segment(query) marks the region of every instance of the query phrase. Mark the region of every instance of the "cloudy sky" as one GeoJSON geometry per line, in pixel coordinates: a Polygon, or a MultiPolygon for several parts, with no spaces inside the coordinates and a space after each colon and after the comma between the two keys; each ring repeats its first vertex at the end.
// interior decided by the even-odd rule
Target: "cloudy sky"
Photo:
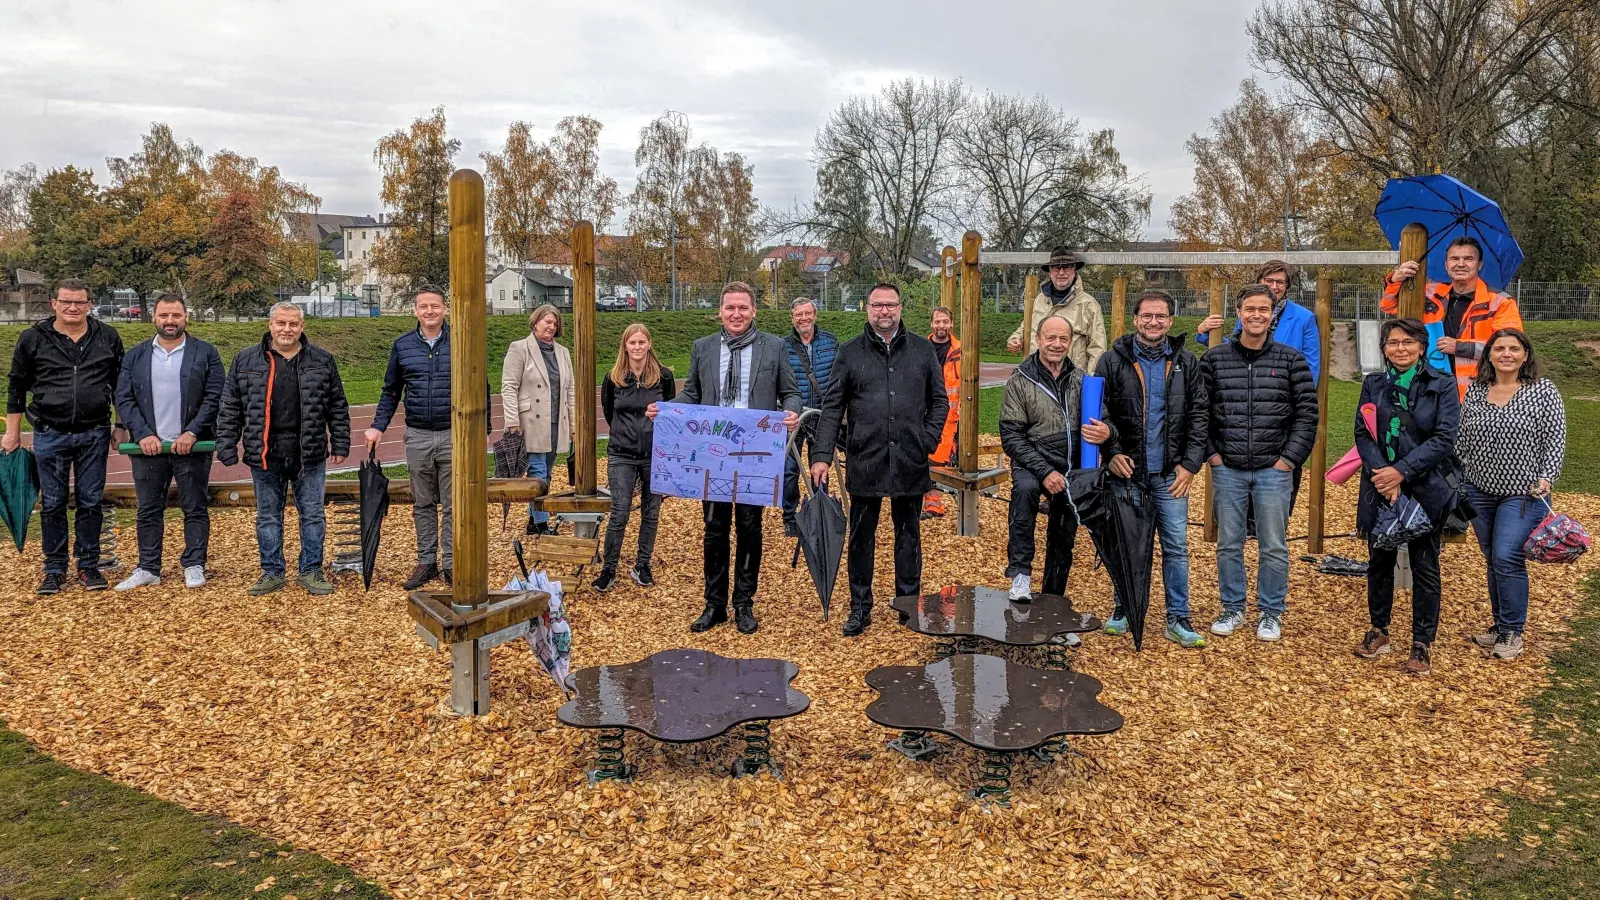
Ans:
{"type": "Polygon", "coordinates": [[[499,147],[510,120],[529,119],[542,137],[564,115],[589,114],[603,122],[602,165],[627,191],[634,180],[632,154],[640,127],[667,108],[686,112],[697,139],[743,153],[755,166],[757,197],[778,207],[810,195],[814,173],[808,157],[816,128],[843,99],[903,76],[959,78],[977,89],[1042,94],[1090,127],[1112,127],[1130,169],[1147,174],[1156,199],[1147,236],[1167,236],[1170,204],[1190,187],[1190,165],[1182,143],[1231,101],[1248,70],[1244,24],[1258,0],[1129,0],[1094,4],[1077,0],[920,0],[819,0],[798,4],[701,0],[132,0],[6,0],[5,52],[0,55],[0,170],[31,161],[43,169],[72,163],[104,171],[104,157],[130,154],[150,122],[162,120],[209,151],[230,148],[275,165],[322,196],[324,213],[377,214],[378,176],[371,153],[377,139],[441,103],[463,148],[457,164],[476,165],[479,152],[499,147]]]}

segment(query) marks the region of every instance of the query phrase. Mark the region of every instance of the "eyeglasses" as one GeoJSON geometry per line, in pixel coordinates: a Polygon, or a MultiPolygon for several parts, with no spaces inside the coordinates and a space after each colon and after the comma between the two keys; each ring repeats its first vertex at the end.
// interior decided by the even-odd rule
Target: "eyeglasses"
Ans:
{"type": "Polygon", "coordinates": [[[90,301],[86,300],[69,300],[59,299],[54,301],[62,307],[73,308],[84,308],[90,306],[90,301]]]}
{"type": "Polygon", "coordinates": [[[868,305],[870,309],[882,311],[892,310],[900,307],[900,303],[896,302],[888,303],[881,303],[875,302],[868,305]]]}
{"type": "Polygon", "coordinates": [[[1268,279],[1264,279],[1261,283],[1268,286],[1273,286],[1286,287],[1289,283],[1287,279],[1279,278],[1270,278],[1268,279]]]}
{"type": "Polygon", "coordinates": [[[1421,342],[1411,339],[1406,339],[1402,340],[1393,340],[1387,341],[1384,345],[1385,349],[1394,349],[1417,348],[1421,346],[1421,342]]]}
{"type": "Polygon", "coordinates": [[[1170,320],[1172,316],[1161,313],[1142,313],[1135,316],[1135,321],[1142,321],[1153,322],[1170,320]]]}
{"type": "Polygon", "coordinates": [[[1052,265],[1048,267],[1050,272],[1059,272],[1076,271],[1076,265],[1052,265]]]}

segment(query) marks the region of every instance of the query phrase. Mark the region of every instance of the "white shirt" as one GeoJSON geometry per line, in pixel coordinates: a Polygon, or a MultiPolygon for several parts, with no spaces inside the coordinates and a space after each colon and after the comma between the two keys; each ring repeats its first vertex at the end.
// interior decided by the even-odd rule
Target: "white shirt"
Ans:
{"type": "Polygon", "coordinates": [[[165,350],[157,339],[152,338],[151,379],[155,433],[163,441],[175,441],[183,432],[181,386],[181,377],[186,339],[171,351],[165,350]]]}
{"type": "MultiPolygon", "coordinates": [[[[749,400],[752,375],[753,344],[740,351],[741,370],[738,396],[732,404],[724,404],[741,409],[749,408],[749,400]]],[[[722,388],[726,381],[726,377],[731,359],[727,342],[724,337],[720,342],[717,394],[719,400],[726,400],[722,396],[722,388]]]]}

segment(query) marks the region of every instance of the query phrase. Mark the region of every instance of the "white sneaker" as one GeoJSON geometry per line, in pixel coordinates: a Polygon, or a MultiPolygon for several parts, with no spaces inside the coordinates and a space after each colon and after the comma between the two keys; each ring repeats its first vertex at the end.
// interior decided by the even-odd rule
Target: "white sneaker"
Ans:
{"type": "Polygon", "coordinates": [[[203,566],[196,565],[185,567],[184,574],[185,586],[192,589],[203,586],[206,582],[205,572],[203,566]]]}
{"type": "Polygon", "coordinates": [[[1225,612],[1210,627],[1211,633],[1222,636],[1229,636],[1244,623],[1244,612],[1225,612]]]}
{"type": "Polygon", "coordinates": [[[1031,600],[1032,594],[1030,580],[1030,575],[1025,573],[1019,573],[1012,578],[1009,596],[1010,601],[1031,600]]]}
{"type": "Polygon", "coordinates": [[[1281,637],[1281,619],[1277,616],[1263,614],[1258,625],[1257,634],[1258,640],[1266,642],[1278,641],[1281,637]]]}
{"type": "Polygon", "coordinates": [[[115,591],[129,591],[141,587],[160,584],[161,578],[156,574],[136,567],[128,577],[115,586],[115,591]]]}

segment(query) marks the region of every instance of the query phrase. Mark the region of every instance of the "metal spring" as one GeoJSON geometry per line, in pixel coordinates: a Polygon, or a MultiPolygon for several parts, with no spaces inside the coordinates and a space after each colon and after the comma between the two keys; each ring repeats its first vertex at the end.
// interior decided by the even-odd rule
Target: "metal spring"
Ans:
{"type": "Polygon", "coordinates": [[[1046,662],[1049,667],[1064,670],[1070,670],[1070,657],[1065,645],[1053,642],[1046,645],[1046,662]]]}
{"type": "Polygon", "coordinates": [[[744,737],[746,744],[744,756],[744,768],[748,771],[771,766],[771,737],[770,722],[766,720],[756,720],[744,723],[744,737]]]}
{"type": "Polygon", "coordinates": [[[984,757],[978,786],[973,795],[976,799],[990,801],[1004,807],[1010,807],[1011,772],[1012,768],[1010,754],[988,750],[984,757]]]}
{"type": "Polygon", "coordinates": [[[590,785],[602,780],[629,780],[633,770],[625,763],[624,746],[624,731],[619,728],[605,728],[598,731],[597,744],[596,766],[589,774],[590,785]]]}
{"type": "Polygon", "coordinates": [[[345,572],[362,573],[362,562],[360,532],[360,500],[345,498],[329,500],[328,518],[332,527],[335,553],[329,568],[332,573],[345,572]]]}
{"type": "Polygon", "coordinates": [[[937,643],[935,649],[936,658],[942,660],[958,654],[972,654],[977,652],[979,645],[979,640],[972,636],[964,635],[955,637],[950,640],[937,643]]]}
{"type": "Polygon", "coordinates": [[[117,546],[120,529],[116,516],[116,508],[107,500],[102,500],[102,525],[100,537],[100,557],[97,564],[100,571],[116,571],[123,567],[117,555],[117,546]]]}
{"type": "Polygon", "coordinates": [[[1064,736],[1058,735],[1053,737],[1043,744],[1031,751],[1033,756],[1046,762],[1052,762],[1062,756],[1072,752],[1064,736]]]}

